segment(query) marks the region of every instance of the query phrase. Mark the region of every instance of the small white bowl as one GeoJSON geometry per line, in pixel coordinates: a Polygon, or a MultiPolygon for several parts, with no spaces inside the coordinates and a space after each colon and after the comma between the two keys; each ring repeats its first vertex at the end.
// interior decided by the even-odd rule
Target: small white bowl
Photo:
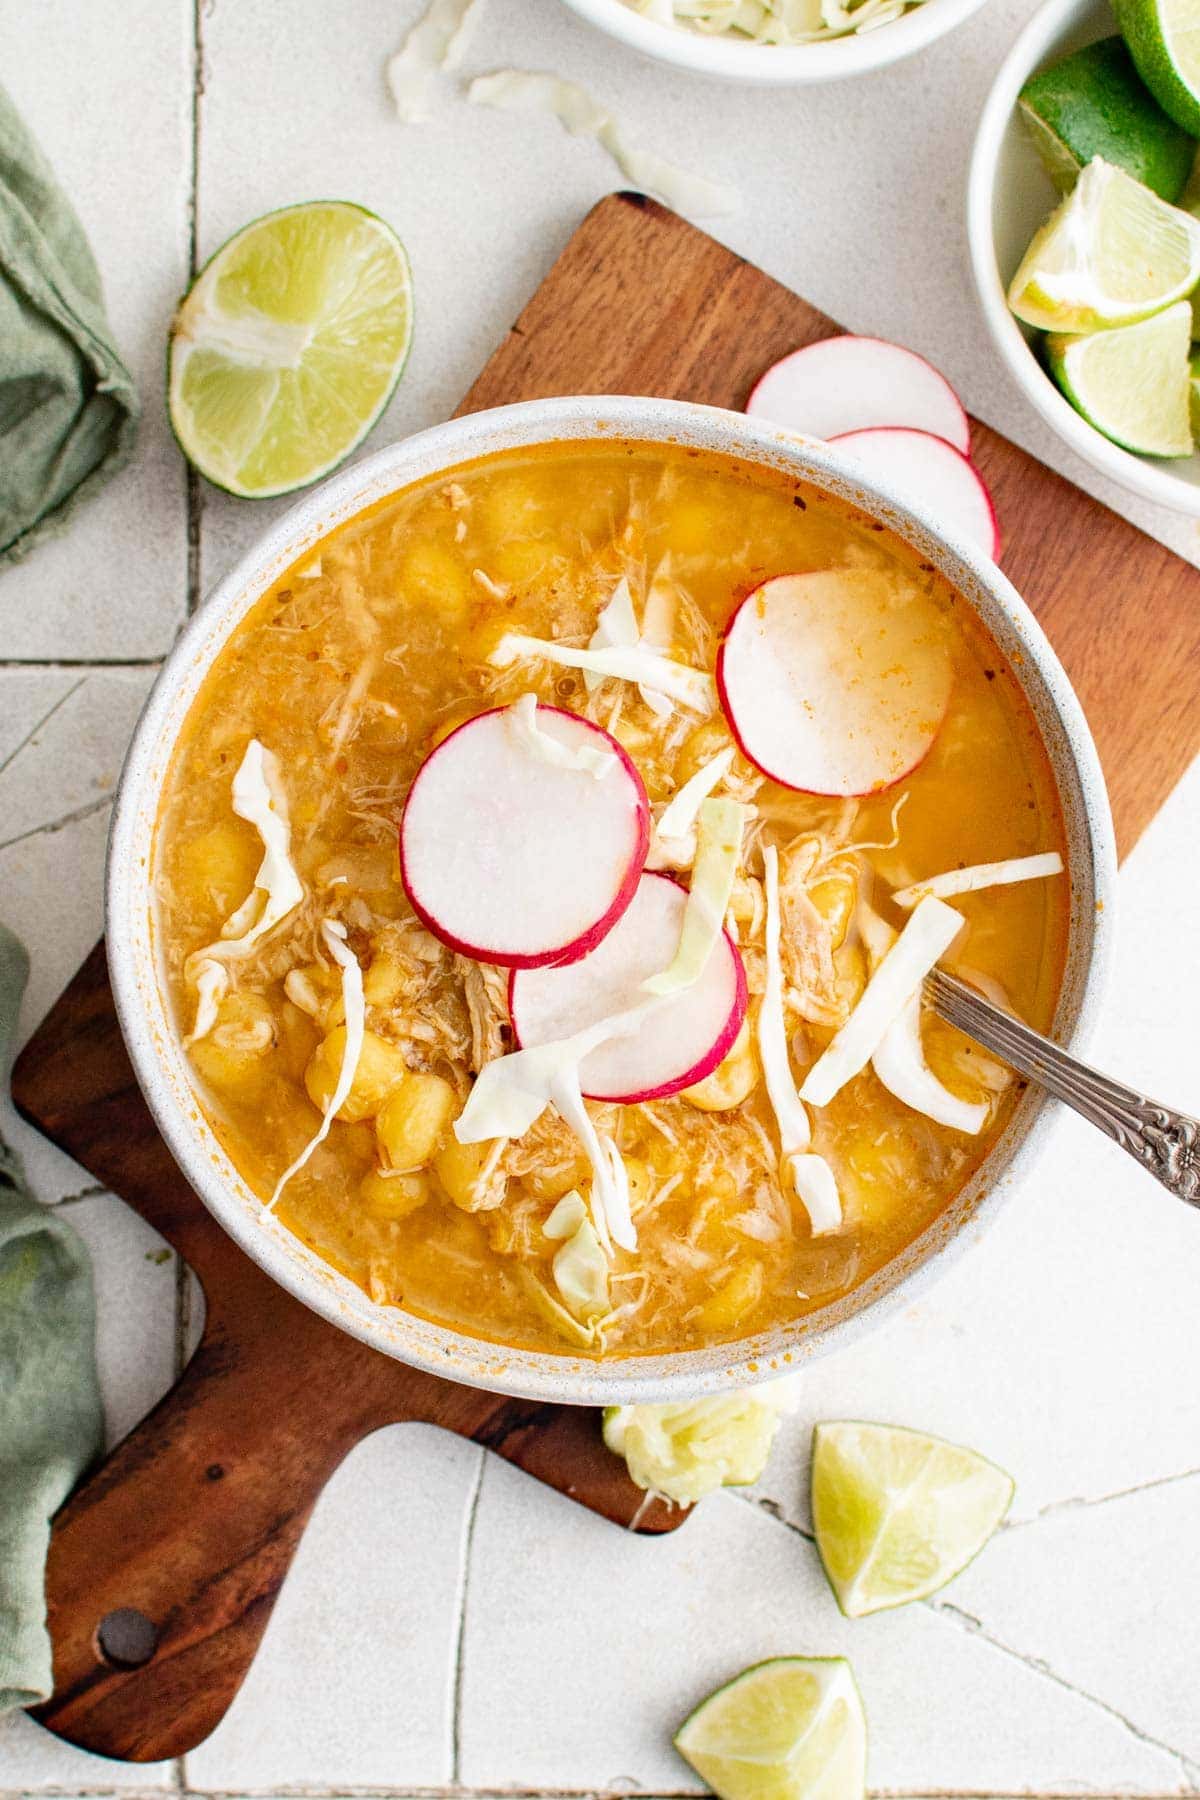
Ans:
{"type": "Polygon", "coordinates": [[[1045,172],[1016,110],[1017,94],[1033,72],[1092,41],[1115,34],[1118,29],[1106,0],[1048,0],[1021,34],[1001,66],[981,116],[970,164],[967,212],[968,241],[974,277],[991,337],[1019,386],[1047,423],[1091,465],[1137,495],[1190,516],[1200,516],[1200,455],[1169,461],[1140,456],[1118,447],[1087,422],[1063,396],[1038,358],[1035,347],[1040,334],[1020,323],[1009,310],[1005,291],[1032,237],[1060,198],[1045,172]]]}
{"type": "Polygon", "coordinates": [[[981,6],[984,0],[928,0],[899,19],[869,32],[800,46],[761,45],[731,36],[706,34],[661,24],[632,10],[621,0],[564,0],[573,11],[605,33],[654,60],[722,79],[762,84],[805,85],[838,80],[875,71],[919,51],[960,24],[981,6]]]}

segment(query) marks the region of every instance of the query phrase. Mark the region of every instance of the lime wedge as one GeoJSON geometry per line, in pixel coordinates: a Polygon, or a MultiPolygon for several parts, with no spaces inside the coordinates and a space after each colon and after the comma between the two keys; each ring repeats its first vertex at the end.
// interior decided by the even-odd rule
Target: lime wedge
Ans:
{"type": "Polygon", "coordinates": [[[1011,1503],[1015,1485],[1008,1475],[974,1452],[907,1429],[854,1422],[835,1422],[815,1427],[811,1490],[812,1513],[818,1549],[842,1613],[856,1618],[934,1593],[966,1566],[996,1529],[1011,1503]]]}
{"type": "Polygon", "coordinates": [[[1195,146],[1192,140],[1158,105],[1140,79],[1124,40],[1114,36],[1086,46],[1032,76],[1019,95],[1019,110],[1050,177],[1063,193],[1070,192],[1082,167],[1099,155],[1171,203],[1179,200],[1191,171],[1195,146]]]}
{"type": "Polygon", "coordinates": [[[647,1403],[606,1408],[602,1432],[608,1449],[625,1458],[632,1480],[644,1489],[662,1494],[680,1504],[691,1504],[721,1486],[747,1485],[757,1480],[765,1468],[781,1415],[792,1404],[794,1384],[786,1378],[721,1397],[710,1397],[682,1403],[647,1403]]]}
{"type": "Polygon", "coordinates": [[[843,1659],[780,1657],[752,1666],[705,1700],[684,1723],[674,1740],[678,1751],[722,1800],[861,1800],[865,1790],[866,1724],[862,1702],[848,1662],[843,1659]]]}
{"type": "Polygon", "coordinates": [[[1200,0],[1113,0],[1113,11],[1142,78],[1163,109],[1185,130],[1200,137],[1200,0]]]}
{"type": "Polygon", "coordinates": [[[381,414],[403,370],[411,338],[411,275],[404,246],[384,222],[361,207],[343,202],[316,202],[283,209],[256,220],[227,242],[203,269],[176,314],[169,347],[169,407],[172,426],[185,455],[211,482],[241,497],[266,497],[292,491],[325,475],[354,449],[381,414]]]}
{"type": "Polygon", "coordinates": [[[1049,330],[1081,332],[1130,323],[1154,313],[1187,295],[1200,279],[1200,221],[1171,206],[1112,164],[1097,157],[1085,167],[1071,192],[1034,237],[1011,284],[1008,301],[1015,314],[1029,324],[1049,330]]]}
{"type": "Polygon", "coordinates": [[[1192,307],[1182,300],[1155,316],[1136,324],[1082,336],[1051,335],[1047,340],[1047,357],[1056,382],[1081,415],[1108,438],[1133,452],[1162,457],[1188,456],[1193,448],[1190,418],[1192,307]]]}
{"type": "Polygon", "coordinates": [[[1190,369],[1190,417],[1193,434],[1200,433],[1200,356],[1191,358],[1190,369]]]}

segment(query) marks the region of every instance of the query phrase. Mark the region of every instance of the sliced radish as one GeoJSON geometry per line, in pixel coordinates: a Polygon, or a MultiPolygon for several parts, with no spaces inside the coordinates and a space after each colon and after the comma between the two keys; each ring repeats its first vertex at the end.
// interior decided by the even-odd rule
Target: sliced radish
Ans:
{"type": "Polygon", "coordinates": [[[744,408],[748,414],[825,440],[863,429],[886,426],[908,427],[937,435],[965,454],[969,451],[970,431],[968,417],[948,381],[917,353],[878,338],[842,335],[804,346],[771,366],[756,384],[744,408]]]}
{"type": "Polygon", "coordinates": [[[988,490],[973,463],[962,452],[935,434],[908,428],[884,427],[860,430],[836,436],[829,442],[850,456],[868,473],[894,488],[899,497],[926,512],[950,534],[978,546],[995,561],[1000,555],[1000,537],[995,510],[988,490]]]}
{"type": "MultiPolygon", "coordinates": [[[[510,1008],[515,1034],[523,1049],[572,1038],[598,1021],[647,1005],[643,983],[671,965],[679,944],[688,898],[686,890],[665,875],[643,874],[633,901],[618,924],[586,958],[563,967],[516,971],[510,979],[510,1008]]],[[[579,1066],[582,1091],[588,1098],[626,1103],[662,1098],[702,1079],[719,1064],[735,1040],[746,1011],[747,989],[740,954],[724,931],[698,979],[690,987],[650,1003],[636,1032],[600,1043],[583,1057],[579,1066]]]]}
{"type": "Polygon", "coordinates": [[[791,789],[843,797],[874,792],[903,778],[923,759],[934,741],[948,705],[953,675],[947,623],[933,601],[889,572],[862,569],[833,570],[775,577],[750,593],[733,616],[718,654],[717,679],[723,708],[743,753],[766,775],[791,789]]]}
{"type": "Polygon", "coordinates": [[[642,780],[621,745],[602,729],[571,713],[538,706],[535,732],[528,717],[505,708],[482,713],[458,728],[425,759],[410,790],[400,828],[401,875],[416,914],[441,941],[470,957],[515,967],[534,967],[584,956],[612,929],[634,896],[649,842],[649,808],[642,780]],[[548,737],[573,756],[563,763],[545,753],[537,739],[548,737]],[[599,748],[612,760],[601,764],[594,754],[599,748]]]}

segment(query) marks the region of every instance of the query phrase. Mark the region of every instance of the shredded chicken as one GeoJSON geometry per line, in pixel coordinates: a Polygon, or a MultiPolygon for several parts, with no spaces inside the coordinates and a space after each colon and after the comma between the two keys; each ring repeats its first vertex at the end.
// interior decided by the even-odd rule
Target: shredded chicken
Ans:
{"type": "Polygon", "coordinates": [[[832,929],[813,902],[808,884],[821,859],[821,839],[807,838],[785,851],[780,860],[780,896],[783,925],[783,954],[788,983],[795,1008],[807,1022],[833,1027],[842,1023],[843,1011],[836,993],[837,980],[832,929]]]}
{"type": "Polygon", "coordinates": [[[461,980],[470,1022],[471,1040],[471,1066],[476,1074],[487,1064],[507,1052],[511,1033],[507,1001],[507,984],[503,970],[492,964],[482,964],[463,956],[455,956],[455,969],[461,980]]]}

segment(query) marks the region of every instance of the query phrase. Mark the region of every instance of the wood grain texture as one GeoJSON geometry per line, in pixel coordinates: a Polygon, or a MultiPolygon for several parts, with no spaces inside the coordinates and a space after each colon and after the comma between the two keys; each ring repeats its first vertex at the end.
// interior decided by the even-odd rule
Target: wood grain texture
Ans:
{"type": "MultiPolygon", "coordinates": [[[[56,1522],[47,1575],[57,1691],[38,1716],[57,1734],[102,1754],[146,1762],[191,1749],[219,1723],[247,1670],[314,1502],[339,1461],[370,1431],[395,1420],[427,1420],[471,1438],[618,1523],[668,1531],[683,1515],[642,1503],[620,1463],[603,1449],[595,1413],[505,1400],[419,1374],[364,1347],[284,1294],[227,1238],[191,1191],[154,1128],[120,1040],[100,946],[18,1060],[13,1091],[22,1112],[155,1226],[197,1273],[207,1297],[202,1345],[177,1387],[70,1500],[56,1522]],[[142,1669],[112,1668],[96,1650],[98,1621],[117,1608],[136,1608],[158,1628],[157,1652],[142,1669]]],[[[762,369],[780,354],[838,329],[805,302],[651,200],[613,195],[589,215],[466,397],[460,412],[550,394],[648,393],[737,407],[762,369]]],[[[983,425],[975,424],[976,455],[1000,507],[1006,570],[1040,617],[1084,700],[1108,775],[1122,850],[1132,845],[1200,746],[1200,574],[983,425]]]]}

